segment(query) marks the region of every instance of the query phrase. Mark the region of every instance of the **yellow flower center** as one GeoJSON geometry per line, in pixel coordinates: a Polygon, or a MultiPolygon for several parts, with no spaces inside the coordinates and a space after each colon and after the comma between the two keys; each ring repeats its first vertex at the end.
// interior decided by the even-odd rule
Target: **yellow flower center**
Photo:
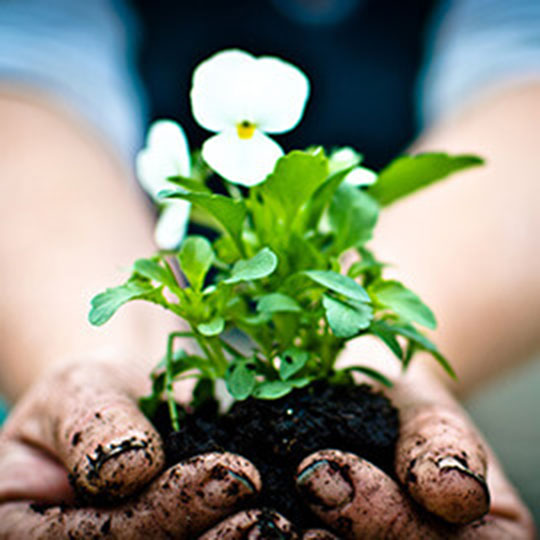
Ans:
{"type": "Polygon", "coordinates": [[[256,126],[252,123],[246,120],[245,120],[237,124],[237,133],[240,139],[244,139],[246,140],[251,138],[254,134],[256,126]]]}

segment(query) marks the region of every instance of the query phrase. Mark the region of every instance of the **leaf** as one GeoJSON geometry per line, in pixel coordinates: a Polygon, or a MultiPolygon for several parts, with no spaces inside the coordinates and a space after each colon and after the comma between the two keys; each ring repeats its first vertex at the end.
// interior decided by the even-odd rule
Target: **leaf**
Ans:
{"type": "Polygon", "coordinates": [[[214,381],[211,379],[202,377],[198,381],[195,386],[192,393],[192,399],[190,403],[191,407],[196,410],[205,403],[210,402],[214,400],[214,381]]]}
{"type": "Polygon", "coordinates": [[[280,378],[283,380],[287,380],[303,368],[309,359],[309,353],[296,347],[291,347],[279,355],[281,360],[279,370],[280,378]]]}
{"type": "Polygon", "coordinates": [[[148,279],[156,281],[168,287],[172,290],[178,289],[179,285],[169,269],[162,266],[156,261],[151,259],[138,259],[134,264],[134,271],[139,274],[148,279]]]}
{"type": "Polygon", "coordinates": [[[266,204],[272,208],[276,215],[282,218],[287,226],[291,224],[302,206],[306,204],[318,186],[322,184],[328,175],[328,161],[322,150],[313,153],[309,153],[295,150],[280,158],[277,162],[274,170],[257,190],[263,197],[266,204]]]}
{"type": "Polygon", "coordinates": [[[188,236],[184,241],[178,256],[181,269],[186,276],[192,288],[197,291],[201,290],[207,273],[214,261],[215,257],[213,249],[209,241],[205,238],[201,236],[188,236]]]}
{"type": "Polygon", "coordinates": [[[378,203],[362,190],[347,184],[342,184],[335,193],[329,209],[329,220],[331,229],[334,234],[334,242],[333,251],[338,254],[351,247],[361,246],[371,239],[373,230],[377,222],[379,211],[378,203]]]}
{"type": "Polygon", "coordinates": [[[379,173],[378,180],[366,191],[383,206],[389,205],[399,199],[448,176],[457,171],[481,165],[485,162],[479,157],[472,155],[457,155],[453,156],[443,153],[426,153],[413,156],[401,156],[393,161],[379,173]]]}
{"type": "MultiPolygon", "coordinates": [[[[189,178],[181,176],[172,176],[167,178],[168,181],[181,187],[185,189],[190,192],[211,193],[211,190],[208,188],[201,182],[192,178],[189,178]]],[[[164,195],[168,196],[172,190],[163,190],[165,191],[164,195]]],[[[159,193],[158,196],[162,196],[159,193]]]]}
{"type": "Polygon", "coordinates": [[[391,330],[397,334],[405,337],[412,341],[417,347],[430,353],[440,364],[450,377],[457,380],[457,375],[448,361],[440,352],[435,344],[411,325],[387,325],[391,330]]]}
{"type": "Polygon", "coordinates": [[[403,352],[401,347],[399,343],[395,337],[395,333],[392,328],[383,321],[372,321],[369,328],[369,331],[384,342],[396,356],[399,360],[403,360],[403,352]]]}
{"type": "Polygon", "coordinates": [[[242,245],[241,238],[242,227],[247,214],[245,203],[241,200],[235,199],[217,194],[195,193],[186,193],[178,191],[170,191],[163,194],[167,198],[180,198],[189,201],[205,210],[212,215],[233,238],[239,247],[242,245]]]}
{"type": "Polygon", "coordinates": [[[230,394],[237,400],[243,400],[250,396],[255,388],[256,382],[255,375],[252,364],[244,359],[242,359],[230,365],[225,376],[225,383],[230,394]]]}
{"type": "Polygon", "coordinates": [[[349,173],[355,167],[352,166],[334,173],[319,186],[309,201],[306,210],[306,229],[312,229],[316,228],[325,209],[330,203],[336,191],[349,173]]]}
{"type": "Polygon", "coordinates": [[[368,272],[374,272],[380,275],[380,271],[387,265],[384,263],[378,261],[362,260],[353,263],[348,270],[347,275],[352,278],[355,278],[359,276],[368,272]]]}
{"type": "Polygon", "coordinates": [[[267,312],[271,313],[278,312],[286,312],[293,313],[302,311],[302,309],[298,303],[291,297],[278,292],[265,295],[259,298],[257,305],[257,311],[262,312],[267,312]]]}
{"type": "Polygon", "coordinates": [[[349,372],[356,372],[361,373],[370,377],[385,386],[389,388],[393,387],[392,381],[378,371],[368,367],[360,366],[353,366],[346,368],[342,371],[349,372]]]}
{"type": "Polygon", "coordinates": [[[224,330],[225,324],[225,320],[220,316],[216,316],[207,322],[198,324],[197,328],[203,335],[208,336],[212,336],[220,334],[224,330]]]}
{"type": "Polygon", "coordinates": [[[369,292],[381,305],[391,309],[401,317],[409,322],[416,322],[428,328],[432,329],[436,328],[436,320],[434,315],[428,306],[424,304],[418,296],[398,281],[391,280],[389,281],[377,281],[368,288],[369,292]]]}
{"type": "Polygon", "coordinates": [[[372,309],[366,304],[359,303],[354,305],[335,299],[330,296],[323,295],[323,306],[325,310],[326,318],[335,336],[340,337],[347,338],[355,336],[362,330],[368,328],[372,317],[372,309]]]}
{"type": "Polygon", "coordinates": [[[97,295],[91,300],[91,309],[88,317],[91,324],[96,326],[100,326],[107,322],[122,305],[132,300],[140,299],[144,299],[161,305],[167,307],[168,305],[161,292],[161,288],[155,288],[148,280],[134,277],[126,283],[117,287],[108,289],[104,292],[97,295]]]}
{"type": "Polygon", "coordinates": [[[231,277],[224,281],[226,283],[231,284],[239,282],[260,279],[269,275],[276,269],[278,262],[277,256],[268,248],[264,248],[250,259],[243,259],[236,262],[233,267],[231,277]]]}
{"type": "Polygon", "coordinates": [[[333,271],[309,270],[304,272],[309,278],[321,285],[335,292],[343,295],[350,299],[365,302],[371,302],[371,299],[365,289],[358,283],[351,278],[333,271]]]}
{"type": "Polygon", "coordinates": [[[269,399],[267,400],[277,399],[286,395],[293,389],[293,385],[288,381],[266,381],[259,383],[253,392],[253,396],[259,399],[269,399]]]}

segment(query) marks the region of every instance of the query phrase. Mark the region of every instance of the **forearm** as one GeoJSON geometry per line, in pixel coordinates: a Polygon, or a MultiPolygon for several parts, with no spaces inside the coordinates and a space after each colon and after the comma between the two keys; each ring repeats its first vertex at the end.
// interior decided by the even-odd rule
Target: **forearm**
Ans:
{"type": "Polygon", "coordinates": [[[150,363],[161,353],[164,325],[173,326],[166,314],[137,305],[129,306],[103,329],[92,328],[86,320],[90,298],[98,292],[121,281],[135,258],[152,253],[151,224],[143,199],[131,183],[128,175],[105,147],[79,124],[32,96],[21,101],[6,93],[0,95],[0,144],[3,150],[0,165],[1,191],[0,200],[2,219],[6,225],[0,229],[0,275],[2,282],[0,322],[2,333],[0,372],[0,390],[10,399],[16,399],[46,365],[73,357],[91,357],[107,350],[111,354],[124,355],[150,363]]]}
{"type": "Polygon", "coordinates": [[[415,145],[414,151],[435,150],[464,153],[477,153],[486,159],[486,167],[473,170],[427,190],[390,209],[383,214],[375,245],[377,254],[384,260],[396,263],[395,273],[420,294],[434,310],[439,320],[439,329],[434,337],[459,374],[459,392],[465,392],[485,378],[525,358],[539,346],[540,276],[539,238],[540,224],[540,175],[537,164],[540,148],[537,128],[540,118],[540,86],[530,84],[482,102],[425,134],[415,145]]]}

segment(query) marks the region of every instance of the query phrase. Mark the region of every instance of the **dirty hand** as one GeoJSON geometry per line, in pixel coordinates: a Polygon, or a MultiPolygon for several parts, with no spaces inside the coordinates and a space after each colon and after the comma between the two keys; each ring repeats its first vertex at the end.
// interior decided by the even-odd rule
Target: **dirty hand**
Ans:
{"type": "Polygon", "coordinates": [[[397,481],[355,455],[335,450],[320,451],[306,458],[298,468],[297,483],[311,509],[341,537],[349,539],[404,539],[408,538],[451,539],[534,539],[534,526],[527,510],[506,478],[494,455],[471,424],[466,414],[436,378],[419,368],[396,380],[395,386],[387,393],[400,412],[401,428],[396,450],[395,466],[397,481]]]}
{"type": "Polygon", "coordinates": [[[7,421],[0,435],[0,539],[107,538],[128,539],[193,538],[233,512],[260,489],[260,479],[257,471],[247,460],[232,454],[207,454],[193,458],[162,472],[165,459],[159,435],[137,408],[136,398],[141,392],[135,369],[94,362],[63,368],[46,376],[22,398],[7,421]],[[76,491],[92,502],[84,506],[70,506],[76,491]],[[139,495],[107,509],[104,503],[120,501],[135,492],[139,495]]]}

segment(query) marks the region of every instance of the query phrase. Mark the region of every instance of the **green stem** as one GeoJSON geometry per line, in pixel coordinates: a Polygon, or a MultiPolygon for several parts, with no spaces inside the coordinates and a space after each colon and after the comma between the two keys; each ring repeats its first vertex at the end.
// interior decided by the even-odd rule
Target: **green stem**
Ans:
{"type": "Polygon", "coordinates": [[[219,338],[222,346],[228,352],[235,357],[246,358],[248,357],[246,355],[242,353],[232,345],[226,341],[222,338],[219,338]]]}
{"type": "Polygon", "coordinates": [[[174,339],[177,337],[185,337],[186,332],[176,332],[169,335],[167,344],[166,365],[165,378],[167,402],[172,426],[175,431],[179,431],[180,428],[179,423],[178,412],[173,392],[173,373],[172,368],[174,339]]]}

